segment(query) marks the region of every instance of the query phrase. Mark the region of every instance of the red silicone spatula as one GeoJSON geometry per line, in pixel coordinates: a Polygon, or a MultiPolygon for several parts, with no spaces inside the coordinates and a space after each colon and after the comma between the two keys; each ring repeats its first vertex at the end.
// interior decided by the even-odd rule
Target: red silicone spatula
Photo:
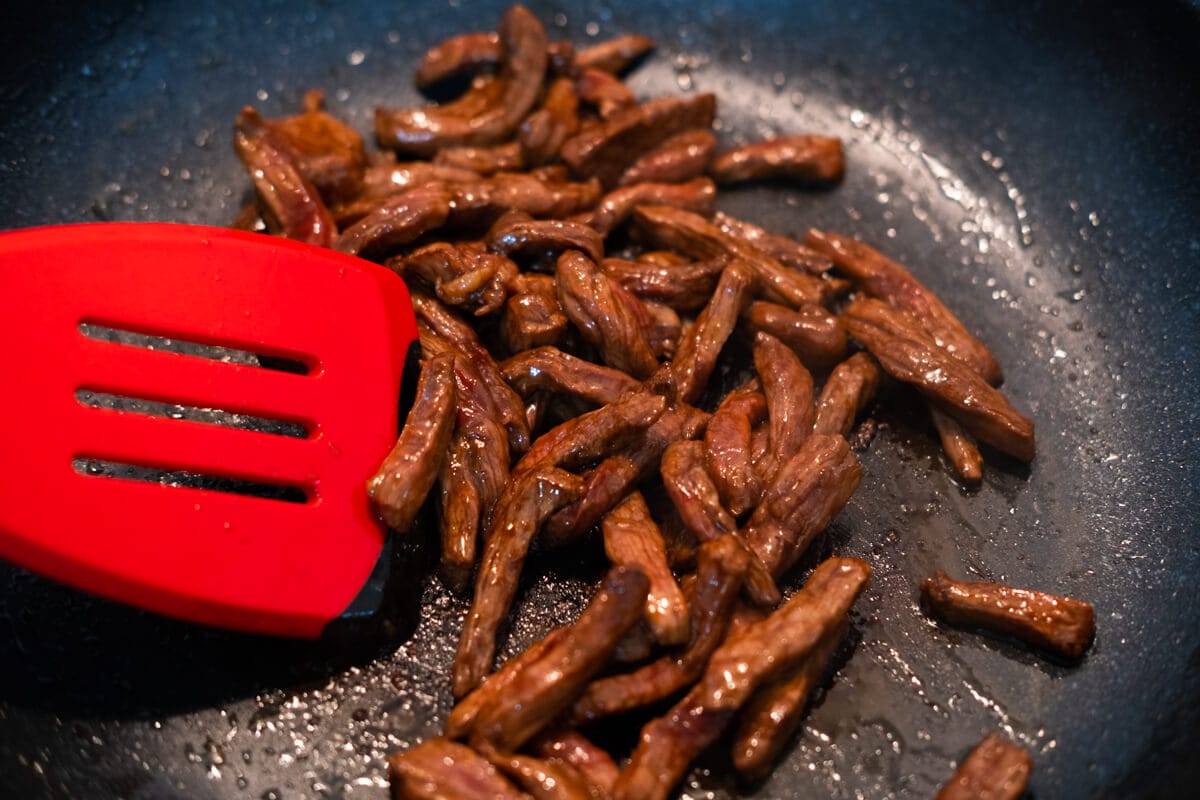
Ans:
{"type": "Polygon", "coordinates": [[[6,351],[0,417],[5,445],[0,464],[0,557],[86,591],[184,619],[248,631],[314,637],[350,609],[381,560],[387,531],[369,506],[364,484],[397,438],[401,377],[417,329],[405,284],[385,268],[335,252],[261,235],[188,225],[115,223],[41,228],[0,234],[0,331],[6,351]],[[211,422],[248,419],[261,423],[247,428],[211,422]]]}

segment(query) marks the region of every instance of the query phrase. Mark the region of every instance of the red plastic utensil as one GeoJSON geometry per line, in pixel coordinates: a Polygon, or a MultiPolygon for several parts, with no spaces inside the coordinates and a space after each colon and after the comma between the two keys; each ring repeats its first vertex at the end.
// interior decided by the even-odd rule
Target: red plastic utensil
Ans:
{"type": "Polygon", "coordinates": [[[192,621],[249,631],[314,638],[350,608],[383,559],[386,530],[369,506],[364,484],[397,438],[402,372],[417,329],[404,283],[385,268],[335,252],[262,235],[188,225],[117,223],[40,228],[0,234],[0,332],[6,347],[6,386],[0,397],[6,454],[0,461],[0,557],[89,592],[192,621]],[[281,435],[154,412],[179,406],[285,422],[294,435],[281,435]],[[260,355],[234,364],[220,347],[260,355]]]}

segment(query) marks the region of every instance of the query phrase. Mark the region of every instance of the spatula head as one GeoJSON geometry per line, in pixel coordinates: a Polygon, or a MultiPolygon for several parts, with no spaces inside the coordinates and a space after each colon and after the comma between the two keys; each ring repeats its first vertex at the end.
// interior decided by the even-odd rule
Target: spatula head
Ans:
{"type": "Polygon", "coordinates": [[[257,234],[185,225],[116,223],[43,228],[0,234],[0,328],[6,348],[0,415],[7,447],[0,463],[0,557],[87,591],[187,620],[256,632],[313,637],[350,606],[378,561],[387,531],[369,506],[364,484],[397,437],[402,372],[417,329],[403,281],[383,267],[333,252],[257,234]]]}

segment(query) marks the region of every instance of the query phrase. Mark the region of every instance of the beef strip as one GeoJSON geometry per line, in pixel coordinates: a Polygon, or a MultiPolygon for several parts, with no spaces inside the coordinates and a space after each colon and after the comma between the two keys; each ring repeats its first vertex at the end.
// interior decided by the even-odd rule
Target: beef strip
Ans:
{"type": "Polygon", "coordinates": [[[813,434],[781,468],[766,489],[761,503],[752,515],[743,532],[743,537],[772,575],[778,578],[798,559],[816,535],[823,531],[846,504],[860,482],[861,468],[843,437],[813,434]]]}
{"type": "Polygon", "coordinates": [[[554,279],[550,276],[526,272],[512,281],[509,288],[513,293],[506,303],[501,322],[501,338],[509,351],[518,353],[533,348],[558,344],[562,340],[570,324],[557,298],[554,279]]]}
{"type": "Polygon", "coordinates": [[[696,681],[703,672],[708,659],[724,637],[730,617],[752,557],[731,535],[726,535],[701,545],[697,553],[697,573],[691,589],[689,601],[691,634],[686,647],[680,652],[666,655],[637,670],[599,679],[590,684],[574,706],[570,715],[576,724],[591,721],[663,700],[696,681]]]}
{"type": "Polygon", "coordinates": [[[525,163],[536,166],[546,164],[556,159],[565,141],[576,133],[579,127],[578,110],[578,98],[572,81],[567,78],[558,78],[548,85],[541,107],[525,118],[518,130],[518,141],[521,154],[525,163]]]}
{"type": "Polygon", "coordinates": [[[993,385],[999,385],[1003,377],[999,363],[987,347],[967,330],[954,314],[937,297],[903,266],[861,242],[834,233],[810,230],[805,238],[806,244],[833,259],[839,269],[851,277],[864,291],[914,315],[922,327],[950,354],[968,364],[993,385]]]}
{"type": "Polygon", "coordinates": [[[519,800],[528,797],[499,773],[491,763],[469,747],[440,737],[433,737],[408,750],[388,756],[388,765],[393,797],[397,800],[519,800]]]}
{"type": "Polygon", "coordinates": [[[620,285],[605,276],[591,259],[579,251],[566,251],[558,260],[555,273],[559,301],[568,317],[586,341],[598,349],[604,363],[640,378],[646,378],[658,368],[658,362],[645,334],[646,312],[638,306],[636,298],[620,289],[620,285]]]}
{"type": "Polygon", "coordinates": [[[635,439],[641,431],[653,424],[663,415],[667,407],[665,398],[650,392],[636,392],[592,411],[567,420],[538,438],[514,468],[515,473],[529,471],[545,465],[574,469],[595,461],[635,439]]]}
{"type": "Polygon", "coordinates": [[[601,263],[602,270],[639,298],[662,303],[680,312],[694,311],[704,307],[712,295],[720,275],[727,262],[723,259],[672,264],[661,264],[612,258],[604,258],[601,263]]]}
{"type": "Polygon", "coordinates": [[[836,628],[846,616],[852,604],[869,582],[872,568],[860,559],[833,557],[819,564],[804,586],[783,605],[760,622],[755,623],[727,639],[713,654],[700,684],[700,701],[705,708],[733,711],[742,707],[756,689],[781,675],[810,655],[828,633],[836,628]]]}
{"type": "Polygon", "coordinates": [[[475,242],[458,243],[436,242],[417,249],[400,259],[389,261],[388,265],[405,276],[417,278],[429,286],[443,303],[473,311],[476,316],[490,314],[503,306],[509,294],[509,284],[516,279],[518,268],[511,260],[501,255],[489,253],[483,244],[475,242]]]}
{"type": "Polygon", "coordinates": [[[580,101],[596,109],[601,119],[609,119],[621,110],[630,108],[636,105],[636,99],[632,91],[621,81],[607,72],[589,68],[582,68],[575,79],[574,87],[580,101]]]}
{"type": "Polygon", "coordinates": [[[964,483],[974,485],[981,483],[983,458],[973,437],[953,418],[932,404],[930,408],[931,417],[943,448],[955,472],[964,483]]]}
{"type": "Polygon", "coordinates": [[[741,775],[750,780],[761,780],[767,775],[800,726],[810,697],[825,673],[848,629],[848,623],[844,620],[825,635],[807,656],[788,674],[759,690],[741,712],[732,750],[733,764],[741,775]]]}
{"type": "Polygon", "coordinates": [[[582,49],[577,52],[575,62],[582,68],[598,70],[616,75],[625,71],[656,47],[654,41],[648,37],[637,34],[626,34],[582,49]]]}
{"type": "Polygon", "coordinates": [[[774,138],[734,147],[717,155],[709,166],[709,172],[719,184],[729,184],[758,179],[784,179],[801,183],[822,185],[840,181],[844,172],[844,159],[841,139],[816,135],[796,135],[774,138]]]}
{"type": "Polygon", "coordinates": [[[675,358],[672,363],[672,376],[677,396],[683,402],[695,402],[705,388],[722,348],[733,331],[738,318],[748,305],[754,281],[751,269],[739,259],[724,268],[711,299],[701,312],[691,330],[683,335],[675,358]]]}
{"type": "Polygon", "coordinates": [[[844,322],[820,305],[805,304],[796,309],[770,302],[754,301],[741,317],[741,327],[752,335],[762,332],[774,336],[792,349],[805,365],[818,370],[828,368],[844,357],[847,351],[847,336],[844,322]]]}
{"type": "Polygon", "coordinates": [[[718,211],[713,217],[713,221],[722,232],[749,243],[787,266],[805,271],[815,275],[821,275],[834,267],[832,260],[815,250],[788,237],[771,233],[759,226],[718,211]]]}
{"type": "Polygon", "coordinates": [[[304,112],[280,119],[265,119],[265,125],[290,152],[301,174],[312,183],[326,203],[330,205],[351,200],[361,193],[363,183],[366,157],[362,138],[354,129],[325,112],[323,92],[312,89],[304,95],[304,112]]]}
{"type": "Polygon", "coordinates": [[[679,441],[668,446],[662,456],[660,470],[665,489],[686,528],[700,541],[712,541],[737,530],[737,523],[733,516],[724,506],[720,498],[719,491],[705,465],[704,444],[694,441],[679,441]]]}
{"type": "Polygon", "coordinates": [[[269,230],[290,239],[320,246],[330,246],[337,234],[334,222],[317,189],[304,175],[292,152],[255,109],[247,105],[239,114],[235,123],[234,147],[237,155],[252,179],[260,211],[269,230]]]}
{"type": "Polygon", "coordinates": [[[375,122],[376,135],[382,145],[428,157],[444,146],[496,144],[508,137],[531,109],[539,96],[548,61],[546,34],[539,20],[523,6],[513,5],[502,15],[498,28],[501,51],[501,66],[496,89],[487,98],[483,108],[474,114],[464,115],[461,103],[415,109],[376,109],[375,122]]]}
{"type": "Polygon", "coordinates": [[[921,602],[927,612],[950,624],[962,627],[976,627],[1014,637],[1034,647],[1070,660],[1079,659],[1091,644],[1095,633],[1094,611],[1090,604],[1071,598],[1058,596],[1035,590],[1020,589],[993,583],[956,581],[940,570],[921,584],[921,602]]]}
{"type": "Polygon", "coordinates": [[[423,322],[440,338],[452,345],[472,362],[489,393],[495,406],[497,418],[507,431],[510,449],[514,455],[523,452],[529,447],[529,431],[522,400],[505,382],[496,363],[473,329],[464,321],[438,301],[413,290],[410,297],[418,320],[423,322]]]}
{"type": "Polygon", "coordinates": [[[583,774],[594,790],[596,800],[603,800],[608,797],[619,774],[619,769],[609,754],[575,730],[555,729],[539,734],[530,744],[530,749],[537,755],[550,761],[558,761],[572,765],[583,774]]]}
{"type": "Polygon", "coordinates": [[[512,141],[491,145],[472,146],[464,145],[440,148],[432,160],[434,164],[470,170],[480,175],[490,175],[502,171],[516,171],[525,167],[525,161],[522,149],[518,142],[512,141]]]}
{"type": "Polygon", "coordinates": [[[682,132],[671,137],[633,162],[620,176],[617,185],[624,186],[645,182],[677,183],[690,180],[704,174],[715,150],[717,142],[716,136],[710,131],[703,129],[695,129],[682,132]]]}
{"type": "Polygon", "coordinates": [[[887,373],[899,380],[913,385],[977,439],[1022,461],[1031,461],[1035,454],[1033,422],[1013,408],[1007,399],[975,370],[943,349],[929,344],[929,335],[920,329],[914,317],[878,301],[857,300],[843,312],[850,334],[868,348],[887,373]]]}
{"type": "Polygon", "coordinates": [[[880,378],[880,370],[876,361],[868,353],[860,352],[838,365],[829,376],[820,393],[813,431],[820,434],[848,436],[858,415],[862,413],[875,396],[880,378]]]}
{"type": "Polygon", "coordinates": [[[641,618],[649,582],[639,570],[627,567],[614,567],[607,575],[587,607],[564,638],[547,648],[540,658],[519,672],[503,692],[479,710],[470,738],[472,745],[511,751],[518,749],[570,705],[582,691],[592,676],[603,666],[619,638],[641,618]]]}
{"type": "Polygon", "coordinates": [[[685,183],[638,183],[617,188],[605,195],[596,207],[573,218],[592,227],[602,235],[606,236],[628,219],[637,206],[647,204],[677,207],[709,216],[715,211],[716,187],[709,178],[699,177],[685,183]]]}
{"type": "Polygon", "coordinates": [[[514,476],[497,502],[485,541],[485,550],[476,581],[474,597],[463,628],[453,667],[452,688],[455,696],[460,697],[476,687],[491,669],[499,626],[511,608],[527,552],[533,537],[546,518],[563,505],[574,499],[582,490],[581,481],[575,476],[550,466],[543,466],[514,476]]]}
{"type": "Polygon", "coordinates": [[[491,752],[486,756],[497,768],[536,800],[593,800],[593,791],[583,775],[571,765],[563,762],[553,762],[521,754],[491,752]]]}
{"type": "Polygon", "coordinates": [[[508,256],[519,254],[533,255],[557,254],[563,251],[576,250],[582,251],[595,262],[603,256],[604,247],[602,235],[585,223],[562,220],[532,220],[522,212],[510,212],[498,220],[488,233],[487,242],[490,249],[508,256]]]}
{"type": "Polygon", "coordinates": [[[767,407],[769,438],[769,448],[765,457],[757,465],[764,480],[770,482],[778,468],[796,453],[812,431],[816,413],[814,401],[814,387],[811,375],[791,349],[769,334],[761,332],[755,336],[753,355],[755,367],[762,385],[767,407]]]}
{"type": "Polygon", "coordinates": [[[674,135],[686,130],[710,127],[715,116],[716,100],[713,94],[700,94],[684,99],[665,97],[620,110],[595,128],[581,132],[567,141],[561,151],[562,160],[578,175],[598,178],[606,186],[615,186],[623,171],[637,159],[674,135]]]}
{"type": "Polygon", "coordinates": [[[638,388],[638,382],[622,371],[587,361],[553,347],[541,347],[520,352],[500,364],[501,370],[508,383],[524,398],[537,391],[547,391],[573,395],[598,405],[614,402],[622,396],[638,388]]]}
{"type": "Polygon", "coordinates": [[[472,451],[479,444],[470,437],[460,433],[451,440],[438,479],[440,490],[440,525],[441,553],[440,570],[443,580],[456,592],[464,592],[469,585],[477,554],[477,540],[483,514],[482,501],[472,467],[472,451]]]}
{"type": "Polygon", "coordinates": [[[971,752],[952,777],[939,791],[934,800],[1017,800],[1024,795],[1026,785],[1032,770],[1032,759],[1024,748],[995,734],[988,734],[971,752]]]}
{"type": "Polygon", "coordinates": [[[755,278],[756,292],[764,298],[797,307],[807,304],[819,304],[837,295],[841,287],[810,274],[787,267],[752,244],[724,232],[716,225],[698,214],[667,206],[642,205],[635,210],[633,216],[636,231],[652,245],[676,250],[698,260],[725,257],[740,260],[750,268],[755,278]]]}
{"type": "Polygon", "coordinates": [[[386,199],[372,211],[344,231],[332,245],[341,252],[366,258],[381,259],[397,248],[411,243],[424,234],[443,225],[450,215],[452,196],[443,186],[433,184],[409,190],[386,199]]]}
{"type": "Polygon", "coordinates": [[[423,363],[417,386],[416,397],[399,437],[374,476],[367,483],[367,493],[389,527],[400,532],[407,531],[431,488],[441,467],[453,428],[456,391],[453,376],[453,357],[438,356],[423,363]]]}
{"type": "Polygon", "coordinates": [[[426,51],[415,73],[415,83],[419,88],[426,89],[453,77],[485,67],[492,67],[501,60],[501,49],[499,33],[493,32],[471,32],[450,37],[426,51]]]}
{"type": "Polygon", "coordinates": [[[661,533],[640,493],[635,491],[608,513],[602,520],[602,531],[606,555],[612,564],[636,566],[650,580],[645,609],[645,620],[658,643],[666,645],[678,644],[688,640],[688,611],[687,604],[667,562],[664,542],[661,533]]]}
{"type": "Polygon", "coordinates": [[[474,184],[455,184],[453,188],[455,211],[452,217],[465,225],[488,225],[506,211],[522,211],[536,218],[562,218],[594,206],[602,194],[602,188],[598,181],[574,182],[548,180],[529,173],[499,172],[486,179],[478,179],[474,184]]]}
{"type": "Polygon", "coordinates": [[[707,471],[718,490],[722,501],[734,516],[741,516],[759,503],[764,485],[751,459],[750,441],[753,428],[766,417],[767,405],[760,381],[756,378],[727,394],[716,410],[705,431],[704,452],[707,471]]]}

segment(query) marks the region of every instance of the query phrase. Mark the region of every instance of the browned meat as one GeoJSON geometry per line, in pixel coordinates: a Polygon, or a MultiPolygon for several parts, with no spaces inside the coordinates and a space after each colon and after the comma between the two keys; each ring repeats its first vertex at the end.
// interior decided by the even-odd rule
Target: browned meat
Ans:
{"type": "Polygon", "coordinates": [[[473,184],[456,184],[452,187],[455,205],[454,219],[465,225],[487,225],[506,211],[521,211],[535,217],[565,217],[596,204],[603,191],[598,181],[572,182],[546,180],[529,173],[500,172],[486,179],[477,179],[473,184]]]}
{"type": "Polygon", "coordinates": [[[637,438],[640,432],[654,423],[662,416],[667,406],[665,398],[652,393],[638,392],[566,421],[539,437],[513,470],[518,473],[546,465],[573,469],[591,463],[637,438]]]}
{"type": "Polygon", "coordinates": [[[568,330],[569,322],[557,298],[554,280],[551,276],[526,273],[514,280],[511,286],[513,294],[507,301],[501,323],[501,336],[509,351],[518,353],[531,348],[557,344],[568,330]]]}
{"type": "Polygon", "coordinates": [[[630,89],[622,82],[609,73],[595,69],[583,68],[574,81],[574,87],[580,101],[595,108],[602,119],[609,119],[620,110],[630,108],[636,105],[636,98],[630,89]]]}
{"type": "Polygon", "coordinates": [[[734,767],[747,779],[756,780],[764,778],[800,726],[809,697],[827,671],[841,641],[845,638],[848,624],[844,621],[827,634],[789,675],[764,687],[752,697],[741,713],[732,751],[734,767]]]}
{"type": "Polygon", "coordinates": [[[677,349],[682,330],[682,322],[679,316],[670,306],[648,300],[641,300],[640,304],[645,310],[650,319],[650,323],[645,330],[648,341],[656,357],[669,360],[673,358],[677,349]]]}
{"type": "Polygon", "coordinates": [[[645,182],[673,183],[687,181],[704,174],[715,150],[717,142],[716,136],[706,129],[695,129],[676,134],[632,163],[620,177],[618,184],[624,186],[645,182]]]}
{"type": "Polygon", "coordinates": [[[250,202],[242,207],[235,218],[230,224],[230,228],[251,232],[266,232],[266,224],[259,212],[258,206],[256,202],[250,202]]]}
{"type": "Polygon", "coordinates": [[[558,513],[550,520],[542,534],[541,540],[551,545],[560,544],[588,531],[631,490],[634,484],[656,468],[665,449],[673,442],[693,438],[703,430],[709,415],[691,406],[677,405],[669,408],[651,425],[614,455],[609,456],[587,475],[585,496],[558,513]]]}
{"type": "Polygon", "coordinates": [[[637,300],[598,269],[594,261],[578,251],[566,251],[558,260],[555,274],[559,301],[567,316],[580,332],[585,340],[598,349],[605,364],[645,379],[658,368],[658,362],[645,334],[647,320],[645,311],[639,307],[637,300]]]}
{"type": "Polygon", "coordinates": [[[334,204],[354,199],[362,190],[366,158],[362,138],[354,129],[325,112],[323,92],[311,90],[304,95],[304,113],[278,119],[265,119],[265,125],[291,154],[300,173],[311,182],[326,203],[334,204]]]}
{"type": "Polygon", "coordinates": [[[635,491],[603,517],[602,528],[605,551],[610,562],[615,565],[628,565],[636,567],[650,580],[645,609],[645,619],[658,643],[669,645],[682,643],[688,639],[688,611],[687,604],[667,562],[664,540],[641,494],[635,491]]]}
{"type": "MultiPolygon", "coordinates": [[[[646,250],[637,255],[635,261],[639,264],[644,264],[656,266],[679,266],[690,263],[690,259],[672,250],[646,250]]],[[[704,304],[702,302],[696,306],[699,307],[704,304]]]]}
{"type": "Polygon", "coordinates": [[[271,129],[256,110],[247,105],[239,114],[235,123],[234,147],[238,157],[252,178],[260,211],[269,231],[297,241],[329,247],[337,235],[335,225],[316,188],[304,175],[290,149],[271,129]]]}
{"type": "Polygon", "coordinates": [[[906,268],[863,243],[834,233],[810,230],[805,238],[806,244],[828,256],[866,292],[912,314],[929,334],[954,357],[968,364],[993,385],[999,385],[1003,377],[998,361],[983,343],[967,331],[965,327],[934,293],[917,280],[906,268]]]}
{"type": "Polygon", "coordinates": [[[940,570],[921,584],[921,601],[927,612],[950,624],[965,627],[975,627],[1012,636],[1033,646],[1067,659],[1079,659],[1091,644],[1095,633],[1094,613],[1091,605],[1086,602],[1033,590],[1020,589],[993,583],[955,581],[940,570]]]}
{"type": "Polygon", "coordinates": [[[405,276],[418,278],[431,288],[443,303],[473,311],[478,316],[488,314],[502,307],[509,294],[509,284],[516,279],[518,268],[512,261],[503,256],[491,253],[481,243],[469,242],[457,244],[446,242],[436,242],[419,248],[397,260],[389,261],[388,265],[405,276]]]}
{"type": "Polygon", "coordinates": [[[553,467],[545,466],[513,476],[497,503],[485,542],[485,551],[478,575],[472,605],[465,621],[453,667],[452,688],[455,696],[460,697],[476,687],[491,669],[496,643],[497,630],[510,609],[530,542],[546,518],[563,505],[577,497],[582,490],[581,479],[553,467]]]}
{"type": "Polygon", "coordinates": [[[733,711],[743,706],[756,689],[777,678],[809,656],[823,639],[842,622],[855,600],[869,582],[872,568],[860,559],[833,557],[819,564],[804,586],[783,605],[760,622],[752,624],[731,637],[713,653],[699,687],[701,703],[707,708],[733,711]]]}
{"type": "Polygon", "coordinates": [[[629,218],[637,206],[647,204],[670,206],[689,210],[708,216],[715,211],[716,188],[710,179],[701,177],[685,183],[639,183],[618,188],[608,193],[594,209],[576,216],[575,220],[591,226],[603,235],[607,235],[629,218]]]}
{"type": "Polygon", "coordinates": [[[738,238],[756,247],[785,265],[817,275],[823,274],[833,268],[833,261],[819,252],[788,237],[770,233],[761,227],[749,222],[735,218],[722,212],[717,212],[712,219],[718,228],[727,234],[738,238]]]}
{"type": "Polygon", "coordinates": [[[479,182],[479,175],[473,171],[460,168],[423,162],[409,162],[397,163],[393,162],[372,164],[365,170],[362,193],[358,197],[331,207],[330,212],[339,226],[346,227],[357,222],[378,208],[387,198],[414,188],[448,184],[471,184],[479,182]]]}
{"type": "Polygon", "coordinates": [[[819,304],[837,294],[838,288],[830,282],[787,267],[754,246],[723,232],[715,225],[701,216],[687,211],[666,206],[642,205],[635,210],[633,218],[637,231],[652,245],[676,250],[698,260],[725,257],[741,260],[752,270],[756,284],[756,290],[762,297],[797,307],[807,304],[819,304]]]}
{"type": "Polygon", "coordinates": [[[441,573],[448,584],[458,592],[466,589],[476,561],[477,541],[480,529],[489,523],[495,504],[509,480],[510,451],[507,432],[499,421],[494,401],[474,363],[459,351],[447,348],[454,356],[457,420],[452,442],[441,475],[441,573]]]}
{"type": "Polygon", "coordinates": [[[627,34],[577,51],[575,61],[580,67],[598,70],[616,75],[625,71],[655,47],[654,41],[646,36],[635,34],[627,34]]]}
{"type": "Polygon", "coordinates": [[[861,480],[861,468],[843,437],[812,434],[793,457],[784,463],[764,493],[762,502],[752,515],[743,532],[744,538],[773,576],[779,577],[799,558],[815,536],[825,529],[850,498],[861,480]]]}
{"type": "Polygon", "coordinates": [[[443,41],[426,52],[415,74],[415,83],[420,88],[425,89],[452,77],[483,67],[495,66],[501,59],[500,35],[495,32],[473,32],[454,36],[443,41]]]}
{"type": "Polygon", "coordinates": [[[850,334],[868,348],[888,374],[901,381],[912,384],[978,440],[1023,461],[1031,461],[1035,454],[1033,422],[1013,408],[1007,399],[975,370],[943,349],[932,345],[913,317],[879,301],[859,300],[851,304],[843,314],[850,334]]]}
{"type": "Polygon", "coordinates": [[[608,753],[574,730],[556,729],[539,735],[530,745],[534,753],[550,761],[558,761],[572,765],[584,775],[590,785],[594,788],[595,800],[601,800],[608,797],[619,774],[619,768],[608,753]]]}
{"type": "Polygon", "coordinates": [[[624,372],[587,361],[552,347],[540,347],[519,353],[500,364],[503,376],[521,396],[526,397],[537,391],[547,391],[570,394],[600,405],[613,402],[639,387],[639,383],[624,372]]]}
{"type": "Polygon", "coordinates": [[[497,420],[502,424],[507,432],[511,451],[515,454],[523,452],[529,447],[529,431],[521,398],[509,388],[503,378],[497,365],[472,328],[449,309],[434,299],[415,291],[410,294],[414,310],[419,321],[424,322],[432,332],[464,354],[473,364],[493,401],[497,420]]]}
{"type": "Polygon", "coordinates": [[[539,20],[523,6],[513,5],[502,15],[498,28],[501,51],[500,74],[482,109],[472,114],[464,114],[463,99],[446,105],[414,109],[376,109],[375,122],[376,135],[382,145],[428,157],[444,146],[469,145],[474,146],[495,144],[509,136],[533,106],[539,96],[548,61],[546,34],[539,20]]]}
{"type": "Polygon", "coordinates": [[[565,141],[576,133],[579,127],[578,110],[578,98],[572,81],[567,78],[559,78],[550,83],[540,108],[529,115],[521,124],[518,131],[519,148],[525,162],[532,165],[543,165],[556,159],[565,141]]]}
{"type": "Polygon", "coordinates": [[[697,553],[697,571],[689,602],[691,634],[686,648],[679,653],[667,655],[633,672],[605,677],[593,682],[574,705],[571,718],[579,724],[663,700],[697,680],[703,672],[708,659],[724,637],[734,605],[752,557],[729,534],[701,545],[697,553]]]}
{"type": "Polygon", "coordinates": [[[342,233],[332,245],[342,252],[366,258],[379,258],[387,256],[389,252],[412,242],[425,233],[443,225],[450,214],[452,195],[437,184],[413,189],[386,199],[372,211],[342,233]]]}
{"type": "Polygon", "coordinates": [[[930,412],[942,446],[955,472],[962,481],[968,484],[977,484],[981,482],[983,459],[975,441],[954,418],[940,410],[936,406],[930,405],[930,412]]]}
{"type": "Polygon", "coordinates": [[[587,224],[562,220],[531,220],[522,212],[509,212],[492,227],[487,236],[489,249],[509,256],[517,254],[532,255],[556,254],[566,250],[579,250],[595,261],[603,257],[603,237],[587,224]]]}
{"type": "Polygon", "coordinates": [[[593,800],[592,788],[581,773],[572,766],[562,762],[551,762],[526,755],[506,753],[490,753],[487,758],[500,770],[536,800],[593,800]]]}
{"type": "Polygon", "coordinates": [[[393,798],[397,800],[519,800],[528,797],[499,773],[491,763],[467,746],[439,737],[434,737],[406,751],[389,756],[388,763],[393,798]]]}
{"type": "Polygon", "coordinates": [[[845,356],[847,349],[847,339],[845,325],[842,320],[817,304],[805,304],[796,309],[772,303],[757,300],[748,307],[741,320],[742,326],[752,335],[762,332],[773,336],[789,346],[806,365],[814,369],[823,369],[836,363],[845,356]]]}
{"type": "Polygon", "coordinates": [[[684,402],[695,402],[707,384],[722,348],[732,333],[738,318],[749,304],[754,281],[751,271],[741,260],[733,262],[723,270],[713,295],[698,317],[694,326],[682,336],[676,356],[672,363],[672,376],[678,398],[684,402]]]}
{"type": "Polygon", "coordinates": [[[626,664],[641,663],[649,658],[655,647],[653,635],[643,618],[636,623],[616,644],[611,655],[611,660],[618,664],[626,664]]]}
{"type": "Polygon", "coordinates": [[[770,481],[779,467],[790,459],[800,448],[812,431],[816,413],[814,401],[814,387],[811,375],[791,349],[769,334],[759,332],[754,341],[754,363],[763,387],[768,413],[769,451],[758,464],[765,481],[770,481]]]}
{"type": "Polygon", "coordinates": [[[480,175],[491,175],[500,171],[513,171],[522,169],[525,165],[523,154],[519,144],[514,141],[494,145],[445,147],[439,150],[433,160],[433,164],[470,170],[480,175]]]}
{"type": "Polygon", "coordinates": [[[705,466],[704,444],[694,441],[679,441],[668,446],[663,454],[660,469],[665,488],[685,527],[700,541],[714,541],[737,530],[737,523],[731,513],[723,506],[718,489],[705,466]]]}
{"type": "Polygon", "coordinates": [[[562,148],[561,157],[576,174],[588,177],[597,177],[606,186],[614,186],[626,168],[643,155],[676,134],[686,130],[710,127],[715,115],[715,95],[701,94],[684,99],[666,97],[621,110],[593,129],[586,130],[568,140],[562,148]]]}
{"type": "Polygon", "coordinates": [[[722,500],[734,516],[741,516],[759,503],[764,485],[751,460],[751,436],[753,428],[766,417],[767,405],[759,380],[754,379],[726,395],[716,410],[705,431],[704,451],[707,470],[718,490],[722,500]]]}
{"type": "Polygon", "coordinates": [[[464,697],[455,705],[446,722],[445,736],[454,739],[465,739],[469,736],[479,711],[503,695],[516,676],[540,659],[547,650],[569,634],[569,627],[564,626],[553,630],[548,634],[505,662],[497,671],[487,676],[480,685],[464,697]]]}
{"type": "Polygon", "coordinates": [[[675,264],[662,264],[605,257],[601,263],[602,270],[639,298],[663,303],[678,311],[693,311],[701,308],[707,303],[713,292],[720,274],[727,262],[723,259],[675,264]]]}
{"type": "Polygon", "coordinates": [[[935,800],[1016,800],[1023,796],[1032,768],[1032,761],[1028,752],[1022,747],[995,734],[989,734],[975,747],[950,780],[935,796],[935,800]]]}
{"type": "Polygon", "coordinates": [[[841,139],[816,135],[796,135],[774,138],[735,147],[716,155],[709,167],[709,172],[719,184],[727,184],[760,179],[785,179],[806,184],[827,184],[840,181],[844,172],[844,159],[841,139]]]}
{"type": "Polygon", "coordinates": [[[391,529],[401,532],[407,531],[435,480],[442,464],[453,428],[456,395],[453,374],[453,356],[438,356],[424,362],[418,382],[416,398],[397,441],[375,474],[367,483],[367,493],[391,529]]]}
{"type": "Polygon", "coordinates": [[[848,436],[858,415],[862,412],[875,396],[880,378],[880,371],[877,363],[869,354],[860,352],[838,365],[830,375],[821,391],[817,406],[816,419],[813,427],[814,433],[848,436]]]}
{"type": "Polygon", "coordinates": [[[479,710],[470,738],[472,745],[511,751],[518,749],[570,705],[583,690],[588,680],[603,666],[619,638],[641,618],[649,582],[637,569],[616,566],[608,573],[594,597],[565,637],[548,647],[538,660],[519,672],[501,693],[479,710]]]}

